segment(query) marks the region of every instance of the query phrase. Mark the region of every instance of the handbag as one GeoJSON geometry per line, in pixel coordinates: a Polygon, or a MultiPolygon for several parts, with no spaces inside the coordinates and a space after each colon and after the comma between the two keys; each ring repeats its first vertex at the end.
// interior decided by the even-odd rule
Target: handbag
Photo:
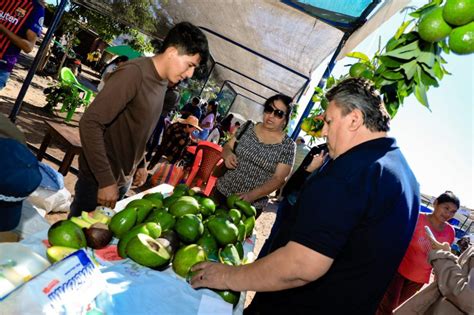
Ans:
{"type": "Polygon", "coordinates": [[[167,162],[163,162],[159,163],[155,172],[151,178],[151,185],[155,186],[166,183],[171,185],[175,186],[181,182],[184,177],[185,171],[185,167],[183,161],[178,161],[177,163],[171,164],[167,162]]]}
{"type": "MultiPolygon", "coordinates": [[[[220,177],[224,175],[228,170],[228,169],[225,164],[225,162],[223,159],[219,165],[218,163],[214,169],[212,176],[216,177],[220,177]]],[[[253,121],[249,120],[242,126],[242,131],[236,136],[236,140],[232,149],[232,151],[234,154],[240,139],[246,131],[252,122],[253,121]]]]}

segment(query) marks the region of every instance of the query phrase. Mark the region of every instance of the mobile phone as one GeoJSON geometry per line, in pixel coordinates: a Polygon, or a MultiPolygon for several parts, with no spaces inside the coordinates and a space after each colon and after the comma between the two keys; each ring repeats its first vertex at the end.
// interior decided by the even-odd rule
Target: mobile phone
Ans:
{"type": "Polygon", "coordinates": [[[427,234],[431,239],[437,241],[436,238],[433,233],[429,227],[425,225],[425,227],[424,227],[427,234]]]}

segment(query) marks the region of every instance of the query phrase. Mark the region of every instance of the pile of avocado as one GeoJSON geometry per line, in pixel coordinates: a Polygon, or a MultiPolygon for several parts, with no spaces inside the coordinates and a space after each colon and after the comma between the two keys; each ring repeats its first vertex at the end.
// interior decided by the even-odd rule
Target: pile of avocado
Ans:
{"type": "MultiPolygon", "coordinates": [[[[171,196],[165,198],[159,193],[148,194],[141,199],[132,201],[120,212],[114,216],[109,224],[110,231],[119,239],[118,246],[118,253],[123,259],[127,257],[144,266],[159,270],[167,268],[171,262],[174,272],[185,279],[190,279],[190,270],[192,266],[200,262],[208,260],[233,265],[240,265],[244,256],[243,245],[244,240],[252,234],[255,223],[256,209],[249,203],[240,199],[235,194],[228,198],[226,204],[220,206],[212,199],[182,184],[176,186],[171,196]]],[[[235,305],[239,301],[240,293],[227,291],[215,291],[227,301],[235,305]]]]}
{"type": "MultiPolygon", "coordinates": [[[[175,187],[173,194],[165,198],[161,193],[146,194],[143,198],[129,202],[123,210],[115,214],[107,223],[107,232],[118,239],[117,250],[119,257],[129,258],[141,265],[158,270],[163,270],[171,264],[175,273],[186,279],[190,278],[190,268],[201,261],[212,261],[232,265],[241,265],[244,257],[243,242],[252,234],[255,223],[256,210],[252,205],[235,195],[229,196],[225,205],[217,205],[214,200],[180,183],[175,187]]],[[[83,213],[82,217],[58,222],[49,229],[48,238],[52,246],[48,251],[54,253],[52,261],[57,261],[78,248],[90,246],[86,231],[92,227],[85,221],[100,215],[83,213]],[[61,253],[57,254],[59,248],[61,253]]],[[[236,305],[240,297],[238,292],[215,290],[225,301],[236,305]]],[[[101,216],[101,224],[105,221],[101,216]]]]}

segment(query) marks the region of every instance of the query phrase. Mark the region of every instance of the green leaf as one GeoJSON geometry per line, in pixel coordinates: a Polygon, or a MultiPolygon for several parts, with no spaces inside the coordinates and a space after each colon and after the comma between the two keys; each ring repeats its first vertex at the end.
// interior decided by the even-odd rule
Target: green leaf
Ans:
{"type": "Polygon", "coordinates": [[[382,73],[382,77],[388,80],[395,81],[404,79],[404,77],[402,73],[401,72],[393,71],[386,71],[382,73]]]}
{"type": "Polygon", "coordinates": [[[311,100],[312,100],[312,102],[316,103],[320,101],[321,99],[318,95],[314,94],[311,100]]]}
{"type": "Polygon", "coordinates": [[[427,100],[426,90],[425,86],[421,83],[420,84],[416,84],[415,87],[414,92],[415,96],[420,103],[426,107],[429,108],[428,99],[427,100]]]}
{"type": "Polygon", "coordinates": [[[392,118],[394,118],[398,110],[400,103],[399,105],[398,101],[393,100],[395,101],[389,102],[384,101],[385,105],[387,111],[391,117],[392,118]]]}
{"type": "Polygon", "coordinates": [[[426,72],[422,66],[422,70],[419,72],[419,76],[422,83],[426,86],[431,86],[438,87],[439,85],[436,79],[426,72]]]}
{"type": "Polygon", "coordinates": [[[398,47],[399,44],[401,44],[402,40],[395,39],[393,36],[387,43],[385,48],[387,53],[398,47]]]}
{"type": "Polygon", "coordinates": [[[391,51],[384,54],[386,56],[388,56],[398,58],[405,60],[410,60],[410,59],[418,57],[421,51],[420,52],[419,45],[418,47],[419,41],[417,40],[407,45],[403,46],[391,51]]]}
{"type": "Polygon", "coordinates": [[[441,41],[434,43],[436,44],[441,48],[444,53],[448,54],[450,53],[450,49],[446,41],[447,40],[441,40],[441,41]]]}
{"type": "Polygon", "coordinates": [[[328,106],[328,102],[329,103],[327,99],[324,97],[325,98],[321,99],[320,105],[323,110],[326,110],[328,106]]]}
{"type": "Polygon", "coordinates": [[[444,72],[440,62],[439,62],[437,58],[434,64],[432,69],[435,76],[437,78],[441,81],[444,75],[444,72]]]}
{"type": "Polygon", "coordinates": [[[441,5],[442,1],[443,0],[434,0],[411,13],[409,15],[415,18],[418,18],[435,8],[441,5]]]}
{"type": "Polygon", "coordinates": [[[417,60],[413,60],[403,65],[400,67],[404,70],[406,78],[410,81],[413,77],[417,69],[418,65],[416,61],[417,60]]]}
{"type": "Polygon", "coordinates": [[[435,62],[435,58],[436,56],[433,51],[434,50],[432,45],[429,46],[431,46],[428,50],[424,51],[426,50],[421,51],[420,55],[417,57],[417,61],[421,63],[423,63],[429,67],[432,68],[435,62]]]}
{"type": "Polygon", "coordinates": [[[323,94],[324,91],[323,90],[321,87],[316,86],[315,89],[314,89],[317,94],[323,94]]]}
{"type": "Polygon", "coordinates": [[[381,76],[374,79],[374,83],[378,90],[379,89],[383,87],[383,86],[390,85],[394,83],[394,81],[386,80],[381,76]]]}
{"type": "Polygon", "coordinates": [[[382,64],[389,68],[396,68],[400,67],[400,65],[404,63],[404,62],[392,57],[381,55],[383,56],[378,57],[378,58],[382,64]]]}
{"type": "Polygon", "coordinates": [[[355,58],[361,60],[366,61],[364,62],[370,63],[370,58],[366,55],[364,53],[358,52],[352,52],[345,55],[348,57],[355,58]]]}
{"type": "Polygon", "coordinates": [[[399,39],[401,35],[405,32],[406,28],[415,20],[410,20],[405,22],[404,22],[398,29],[395,35],[394,36],[395,39],[399,39]]]}
{"type": "Polygon", "coordinates": [[[436,76],[434,71],[433,68],[431,68],[422,63],[421,65],[420,63],[422,71],[424,72],[428,75],[432,77],[432,79],[436,79],[436,76]]]}
{"type": "Polygon", "coordinates": [[[334,77],[333,76],[329,76],[329,77],[326,82],[326,89],[330,89],[335,83],[336,82],[334,77]]]}

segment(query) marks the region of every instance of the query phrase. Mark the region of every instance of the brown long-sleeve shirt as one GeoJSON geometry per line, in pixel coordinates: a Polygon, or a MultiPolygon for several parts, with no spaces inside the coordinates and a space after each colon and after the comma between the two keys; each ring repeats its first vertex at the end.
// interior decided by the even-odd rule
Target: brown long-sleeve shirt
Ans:
{"type": "Polygon", "coordinates": [[[133,175],[138,165],[143,159],[147,141],[153,131],[161,114],[165,94],[168,82],[160,78],[151,58],[139,58],[124,64],[108,76],[104,87],[85,112],[79,124],[80,134],[83,150],[79,160],[79,168],[82,175],[96,179],[100,188],[116,183],[120,186],[129,181],[133,175]]]}

